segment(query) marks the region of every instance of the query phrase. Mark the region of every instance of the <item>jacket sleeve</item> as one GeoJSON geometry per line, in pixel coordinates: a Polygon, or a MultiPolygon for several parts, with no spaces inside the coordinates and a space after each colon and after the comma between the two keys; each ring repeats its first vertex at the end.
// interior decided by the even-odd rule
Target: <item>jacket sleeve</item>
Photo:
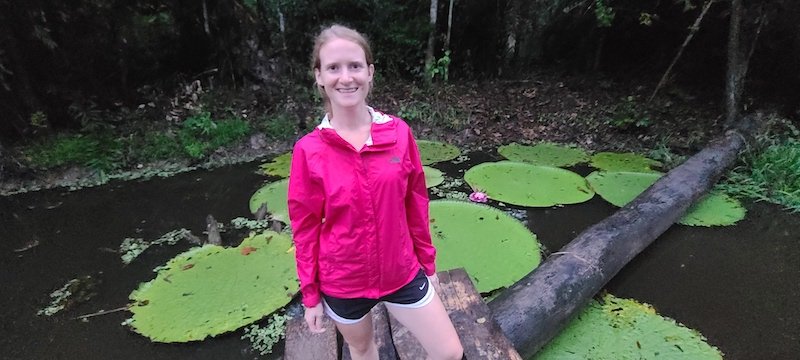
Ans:
{"type": "Polygon", "coordinates": [[[298,277],[300,281],[300,290],[302,294],[302,302],[307,307],[312,307],[320,303],[320,295],[318,275],[319,267],[319,236],[322,223],[324,203],[323,191],[320,183],[313,178],[309,170],[308,158],[300,142],[294,146],[288,188],[288,208],[294,243],[298,277]]]}
{"type": "Polygon", "coordinates": [[[425,178],[418,148],[410,129],[408,131],[408,150],[410,157],[412,168],[409,179],[407,192],[405,202],[407,220],[411,237],[413,241],[415,254],[426,275],[431,276],[436,273],[435,262],[436,250],[432,243],[429,225],[429,198],[425,182],[425,178]]]}

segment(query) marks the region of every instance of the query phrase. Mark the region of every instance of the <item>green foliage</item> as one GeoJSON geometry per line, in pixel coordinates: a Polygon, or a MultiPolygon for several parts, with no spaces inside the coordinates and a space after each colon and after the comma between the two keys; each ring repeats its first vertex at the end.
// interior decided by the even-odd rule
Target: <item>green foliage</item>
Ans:
{"type": "Polygon", "coordinates": [[[459,156],[461,153],[460,149],[452,145],[444,143],[425,140],[417,140],[417,145],[420,152],[421,161],[423,165],[430,165],[434,163],[451,160],[459,156]]]}
{"type": "Polygon", "coordinates": [[[606,27],[610,27],[612,24],[615,16],[615,12],[613,8],[606,4],[606,0],[595,0],[594,12],[597,22],[597,26],[601,28],[606,27]]]}
{"type": "Polygon", "coordinates": [[[297,135],[298,131],[297,125],[299,121],[288,114],[279,114],[271,117],[266,117],[259,121],[259,125],[262,127],[265,134],[269,139],[284,140],[288,140],[292,139],[297,135]]]}
{"type": "Polygon", "coordinates": [[[159,272],[155,279],[142,285],[128,296],[133,302],[130,309],[134,316],[127,323],[137,332],[157,342],[182,342],[202,340],[209,336],[215,336],[254,322],[286,305],[299,287],[296,278],[296,271],[291,239],[287,236],[273,232],[265,233],[247,238],[237,248],[225,248],[215,245],[207,245],[189,250],[170,260],[159,272]]]}
{"type": "Polygon", "coordinates": [[[259,168],[267,175],[283,177],[284,178],[289,176],[291,164],[292,157],[292,153],[288,152],[273,158],[270,162],[262,164],[259,168]]]}
{"type": "Polygon", "coordinates": [[[559,167],[566,167],[585,162],[589,160],[589,156],[583,149],[564,146],[552,143],[541,143],[534,146],[529,146],[513,143],[508,145],[504,145],[498,148],[498,153],[504,157],[512,161],[530,163],[528,164],[559,167]]]}
{"type": "Polygon", "coordinates": [[[464,179],[473,189],[483,191],[492,199],[520,206],[535,207],[548,207],[561,204],[572,204],[585,202],[592,198],[594,194],[583,177],[570,171],[559,168],[546,166],[537,166],[524,163],[508,161],[483,163],[468,170],[464,175],[464,179]]]}
{"type": "Polygon", "coordinates": [[[426,186],[428,188],[434,187],[444,182],[443,173],[437,169],[427,166],[423,166],[425,176],[426,186]]]}
{"type": "Polygon", "coordinates": [[[32,165],[47,169],[67,165],[73,165],[86,166],[101,172],[106,172],[118,168],[123,162],[123,141],[106,134],[93,134],[87,135],[76,134],[72,135],[59,135],[44,140],[29,147],[25,153],[32,165]]]}
{"type": "Polygon", "coordinates": [[[611,126],[622,129],[628,129],[632,127],[643,128],[650,126],[650,117],[640,104],[638,104],[635,97],[631,96],[627,96],[613,108],[611,117],[607,120],[611,126]]]}
{"type": "Polygon", "coordinates": [[[33,126],[39,128],[47,128],[48,126],[47,116],[44,112],[40,111],[36,111],[30,115],[30,119],[29,123],[33,126]]]}
{"type": "Polygon", "coordinates": [[[193,158],[200,158],[222,146],[228,145],[244,138],[250,131],[250,126],[244,119],[238,118],[234,118],[218,121],[212,120],[209,112],[204,111],[196,115],[188,117],[182,124],[178,134],[180,142],[186,154],[193,158]]]}
{"type": "Polygon", "coordinates": [[[266,355],[272,352],[273,347],[285,336],[286,326],[288,316],[281,314],[273,314],[270,318],[266,327],[260,327],[258,324],[254,324],[245,328],[245,333],[240,339],[246,339],[250,341],[252,349],[262,355],[266,355]]]}
{"type": "Polygon", "coordinates": [[[683,225],[696,226],[725,226],[732,225],[745,218],[746,210],[739,201],[719,191],[713,191],[705,196],[692,206],[678,222],[683,225]]]}
{"type": "Polygon", "coordinates": [[[250,211],[254,214],[258,211],[262,204],[266,203],[268,211],[272,216],[272,219],[288,224],[289,223],[287,198],[288,190],[288,179],[278,181],[268,184],[256,191],[251,197],[249,204],[250,211]]]}
{"type": "Polygon", "coordinates": [[[437,269],[445,270],[463,267],[473,280],[479,292],[488,292],[511,285],[539,265],[541,258],[537,238],[522,223],[496,208],[462,201],[438,200],[430,202],[430,227],[434,245],[439,249],[437,260],[437,269]]]}
{"type": "Polygon", "coordinates": [[[566,328],[535,355],[531,360],[579,359],[697,359],[722,360],[722,354],[718,349],[708,344],[700,333],[675,322],[671,319],[659,316],[650,305],[638,303],[634,300],[618,298],[608,294],[599,300],[592,300],[586,308],[574,318],[566,328]]]}
{"type": "Polygon", "coordinates": [[[669,170],[677,166],[685,160],[685,156],[673,153],[667,144],[670,142],[668,137],[661,140],[653,149],[648,152],[648,157],[662,164],[661,167],[665,170],[669,170]]]}
{"type": "MultiPolygon", "coordinates": [[[[719,187],[732,194],[781,205],[794,212],[800,212],[800,145],[799,134],[795,133],[794,137],[780,138],[776,136],[769,136],[761,137],[755,147],[747,151],[742,155],[740,165],[727,174],[727,178],[719,187]]],[[[793,129],[796,133],[798,129],[793,129]]]]}
{"type": "Polygon", "coordinates": [[[437,77],[441,78],[442,81],[446,83],[449,79],[449,66],[451,62],[450,51],[446,50],[443,56],[437,60],[426,69],[427,74],[431,80],[436,80],[437,77]]]}
{"type": "MultiPolygon", "coordinates": [[[[630,202],[661,178],[662,174],[656,173],[622,172],[610,171],[596,171],[587,176],[587,180],[593,189],[604,199],[615,206],[622,207],[630,202]]],[[[721,192],[713,191],[693,205],[678,222],[683,225],[698,226],[723,226],[732,225],[744,218],[746,211],[740,202],[721,192]]]]}
{"type": "Polygon", "coordinates": [[[86,275],[68,281],[64,286],[54,291],[50,295],[51,301],[49,305],[37,312],[37,315],[52,316],[59,312],[73,307],[77,304],[88,300],[96,294],[95,289],[98,281],[90,276],[86,275]]]}
{"type": "Polygon", "coordinates": [[[131,147],[131,158],[141,162],[147,162],[164,159],[183,153],[184,150],[174,136],[159,132],[148,132],[141,137],[141,144],[131,147]]]}
{"type": "Polygon", "coordinates": [[[655,166],[662,166],[659,162],[650,159],[638,154],[632,153],[624,153],[603,152],[592,155],[591,159],[591,166],[601,170],[612,171],[642,172],[647,173],[657,172],[650,167],[655,166]]]}

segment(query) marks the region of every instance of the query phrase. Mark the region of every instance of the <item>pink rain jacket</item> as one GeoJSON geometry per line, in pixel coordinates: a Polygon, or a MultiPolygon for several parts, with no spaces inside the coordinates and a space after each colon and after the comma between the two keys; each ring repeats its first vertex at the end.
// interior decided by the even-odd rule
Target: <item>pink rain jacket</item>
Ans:
{"type": "Polygon", "coordinates": [[[320,291],[328,295],[341,298],[377,298],[394,292],[412,280],[421,267],[428,276],[435,274],[435,249],[432,244],[429,227],[428,196],[418,149],[409,126],[398,118],[369,110],[373,115],[371,137],[360,151],[341,138],[330,126],[326,117],[321,125],[298,141],[294,148],[289,182],[288,205],[296,252],[297,269],[304,306],[311,307],[320,303],[320,291]]]}

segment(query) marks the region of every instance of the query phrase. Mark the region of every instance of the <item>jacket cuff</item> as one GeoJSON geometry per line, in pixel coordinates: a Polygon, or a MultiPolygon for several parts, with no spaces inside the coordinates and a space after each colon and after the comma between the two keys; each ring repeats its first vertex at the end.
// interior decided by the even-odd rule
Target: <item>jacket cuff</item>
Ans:
{"type": "Polygon", "coordinates": [[[321,302],[321,299],[319,293],[315,293],[317,294],[303,294],[302,296],[302,300],[303,306],[307,308],[311,308],[317,305],[321,302]]]}

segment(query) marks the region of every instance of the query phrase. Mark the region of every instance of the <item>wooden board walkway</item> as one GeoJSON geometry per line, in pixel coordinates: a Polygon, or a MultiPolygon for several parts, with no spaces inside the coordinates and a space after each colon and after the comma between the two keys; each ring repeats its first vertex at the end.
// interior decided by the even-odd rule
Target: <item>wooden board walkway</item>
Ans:
{"type": "MultiPolygon", "coordinates": [[[[438,273],[438,293],[444,304],[464,347],[465,359],[477,359],[498,360],[503,359],[520,360],[522,359],[491,316],[488,308],[463,268],[438,273]]],[[[302,316],[298,316],[288,321],[284,360],[350,360],[350,355],[346,344],[338,345],[336,327],[326,316],[324,324],[326,331],[321,334],[310,334],[302,316]]],[[[393,318],[381,303],[371,311],[376,341],[381,360],[417,360],[426,358],[425,351],[409,331],[393,318]]]]}

